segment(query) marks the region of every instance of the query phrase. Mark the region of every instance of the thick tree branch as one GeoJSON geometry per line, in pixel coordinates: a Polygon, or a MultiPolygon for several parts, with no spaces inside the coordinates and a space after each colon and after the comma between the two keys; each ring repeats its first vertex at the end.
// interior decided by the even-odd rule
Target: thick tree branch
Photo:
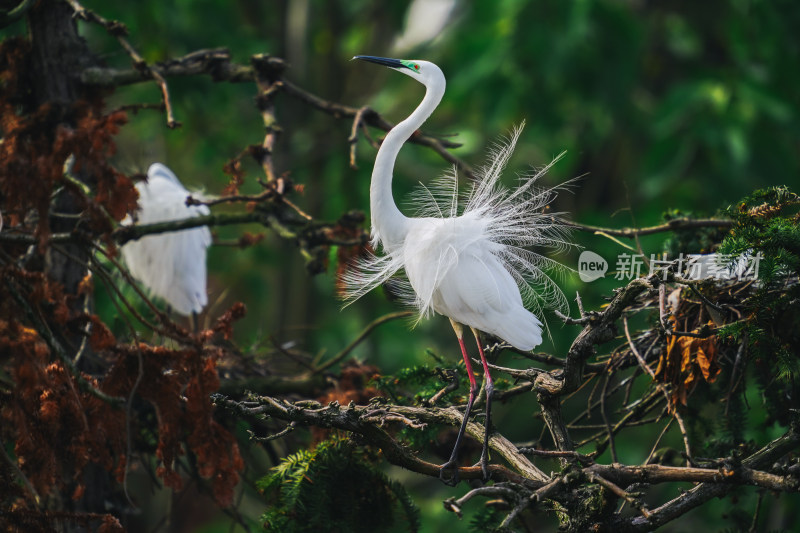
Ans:
{"type": "MultiPolygon", "coordinates": [[[[334,428],[352,432],[366,438],[371,444],[380,447],[390,462],[421,474],[438,478],[440,466],[420,459],[390,436],[382,427],[385,421],[398,416],[425,424],[433,423],[458,427],[461,423],[461,413],[455,409],[423,408],[393,405],[369,406],[357,406],[353,404],[344,407],[335,402],[323,407],[319,403],[309,407],[308,402],[296,404],[267,396],[261,396],[250,401],[236,402],[217,394],[213,400],[245,416],[266,415],[289,422],[325,428],[334,428]]],[[[499,434],[493,434],[490,438],[490,447],[512,467],[518,474],[501,465],[489,465],[492,479],[510,481],[536,487],[549,480],[549,476],[536,467],[510,442],[499,434]]],[[[482,475],[480,466],[458,468],[461,479],[481,479],[482,475]]],[[[471,421],[467,426],[467,432],[478,440],[482,440],[484,427],[471,421]]]]}
{"type": "Polygon", "coordinates": [[[780,476],[744,466],[728,468],[724,466],[718,469],[690,467],[677,467],[661,465],[629,466],[617,464],[605,465],[595,464],[585,469],[585,471],[594,473],[621,486],[625,486],[635,483],[657,484],[661,483],[674,482],[725,483],[744,485],[752,485],[776,491],[795,492],[800,488],[800,480],[787,476],[780,476]]]}
{"type": "Polygon", "coordinates": [[[618,520],[613,527],[620,532],[641,532],[650,531],[682,516],[689,511],[716,497],[723,496],[738,484],[770,485],[781,488],[775,490],[798,491],[798,480],[753,471],[768,466],[789,453],[800,448],[800,421],[794,420],[788,433],[773,441],[742,461],[737,476],[737,470],[733,469],[733,475],[721,476],[722,479],[730,478],[727,483],[703,483],[682,494],[676,498],[653,510],[648,518],[640,517],[618,520]]]}

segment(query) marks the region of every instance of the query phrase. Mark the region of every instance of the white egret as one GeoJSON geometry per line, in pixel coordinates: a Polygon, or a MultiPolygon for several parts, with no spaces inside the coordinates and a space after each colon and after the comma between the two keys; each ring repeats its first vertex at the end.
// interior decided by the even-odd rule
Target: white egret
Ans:
{"type": "MultiPolygon", "coordinates": [[[[164,300],[178,313],[188,316],[200,313],[207,303],[206,275],[206,251],[212,240],[207,225],[185,230],[148,235],[125,244],[120,250],[132,276],[139,281],[154,295],[164,300]]],[[[186,206],[186,200],[189,194],[172,171],[161,163],[153,163],[148,169],[146,182],[141,182],[136,185],[139,195],[139,207],[133,218],[139,224],[148,224],[178,220],[210,214],[207,206],[186,206]]],[[[127,217],[121,224],[132,224],[131,217],[127,217]]]]}
{"type": "Polygon", "coordinates": [[[527,249],[530,245],[565,247],[565,230],[557,215],[542,213],[555,195],[555,190],[536,187],[534,183],[555,161],[532,175],[522,176],[518,188],[511,190],[504,188],[498,180],[513,150],[521,129],[517,128],[506,143],[495,147],[490,161],[463,200],[464,208],[459,210],[456,173],[439,180],[434,187],[424,187],[415,199],[422,207],[419,218],[406,217],[394,202],[391,188],[393,167],[400,148],[431,114],[442,98],[445,88],[444,74],[434,63],[418,60],[402,60],[368,56],[354,58],[386,66],[412,77],[426,87],[425,96],[414,112],[387,133],[377,154],[371,180],[370,201],[373,248],[381,246],[385,255],[365,258],[344,276],[346,298],[356,299],[404,269],[408,281],[405,297],[424,317],[434,312],[448,317],[457,336],[470,383],[468,402],[450,459],[441,467],[440,477],[446,484],[458,483],[457,455],[476,395],[479,390],[463,338],[464,326],[469,327],[475,337],[484,372],[486,399],[485,435],[480,462],[484,477],[488,478],[488,443],[493,383],[479,336],[480,331],[495,335],[521,350],[531,350],[542,342],[542,322],[526,307],[526,303],[539,313],[542,300],[562,310],[567,306],[563,294],[541,268],[547,266],[562,268],[559,264],[527,249]]]}

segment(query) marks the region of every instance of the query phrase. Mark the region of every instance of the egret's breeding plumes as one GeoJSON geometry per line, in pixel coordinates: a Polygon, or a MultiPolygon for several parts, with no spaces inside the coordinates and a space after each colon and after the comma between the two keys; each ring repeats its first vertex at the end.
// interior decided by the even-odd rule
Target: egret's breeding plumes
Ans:
{"type": "Polygon", "coordinates": [[[562,265],[530,250],[532,246],[567,247],[565,227],[556,214],[542,212],[555,196],[555,190],[536,187],[536,181],[554,164],[521,178],[518,188],[506,189],[498,180],[513,150],[521,129],[514,130],[509,139],[492,150],[490,160],[460,202],[455,172],[422,189],[414,198],[421,208],[417,218],[406,217],[394,202],[391,189],[393,166],[401,146],[430,115],[440,102],[445,89],[445,78],[438,66],[427,61],[391,59],[367,56],[355,58],[387,66],[408,75],[426,86],[426,93],[421,103],[411,115],[388,132],[377,154],[371,181],[370,200],[373,248],[382,247],[383,255],[366,257],[344,276],[347,298],[354,300],[404,270],[407,280],[406,300],[418,309],[421,317],[435,312],[449,317],[458,338],[471,386],[463,421],[451,456],[439,473],[444,482],[454,484],[458,481],[457,454],[476,394],[479,390],[463,340],[463,326],[469,327],[475,336],[484,371],[486,390],[486,432],[480,464],[486,478],[488,474],[488,441],[493,384],[478,332],[491,333],[521,350],[531,350],[542,342],[543,323],[525,305],[540,313],[543,304],[564,310],[566,302],[562,292],[543,271],[548,268],[562,269],[562,265]]]}
{"type": "MultiPolygon", "coordinates": [[[[177,312],[186,316],[200,313],[207,303],[206,275],[206,250],[212,241],[210,232],[207,226],[178,231],[148,235],[125,244],[120,250],[132,276],[143,284],[150,293],[164,300],[177,312]]],[[[184,219],[209,214],[209,208],[204,205],[189,206],[185,203],[189,193],[171,170],[161,163],[154,163],[148,168],[147,181],[138,183],[139,201],[138,209],[134,217],[137,224],[150,224],[184,219]]],[[[132,222],[129,216],[121,223],[128,224],[132,222]]]]}

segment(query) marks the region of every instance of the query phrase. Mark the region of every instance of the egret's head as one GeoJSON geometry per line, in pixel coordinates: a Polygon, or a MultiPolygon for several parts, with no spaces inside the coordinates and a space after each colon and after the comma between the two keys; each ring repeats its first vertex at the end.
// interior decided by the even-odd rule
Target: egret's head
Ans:
{"type": "Polygon", "coordinates": [[[437,81],[444,82],[444,76],[438,66],[430,62],[422,60],[408,60],[387,58],[371,56],[360,55],[353,58],[370,62],[386,66],[405,74],[411,77],[427,86],[431,82],[437,81]]]}

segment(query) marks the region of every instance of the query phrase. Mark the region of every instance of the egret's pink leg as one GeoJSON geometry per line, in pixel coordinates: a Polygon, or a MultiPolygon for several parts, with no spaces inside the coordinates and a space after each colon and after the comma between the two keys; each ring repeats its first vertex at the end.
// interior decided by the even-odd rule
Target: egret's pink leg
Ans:
{"type": "Polygon", "coordinates": [[[485,387],[486,395],[486,406],[485,429],[483,446],[480,461],[479,461],[485,481],[489,476],[488,467],[489,435],[491,431],[491,404],[494,390],[493,381],[480,339],[478,331],[473,328],[471,328],[477,344],[484,372],[485,387]]]}
{"type": "Polygon", "coordinates": [[[461,445],[470,414],[478,389],[478,385],[473,373],[471,364],[463,339],[463,327],[458,323],[451,320],[451,323],[458,339],[470,383],[470,388],[467,406],[466,407],[463,420],[457,436],[455,444],[449,460],[441,466],[440,475],[440,479],[445,483],[449,485],[455,486],[459,480],[457,458],[458,452],[461,445]],[[447,473],[452,467],[453,473],[452,477],[447,478],[447,473]]]}

